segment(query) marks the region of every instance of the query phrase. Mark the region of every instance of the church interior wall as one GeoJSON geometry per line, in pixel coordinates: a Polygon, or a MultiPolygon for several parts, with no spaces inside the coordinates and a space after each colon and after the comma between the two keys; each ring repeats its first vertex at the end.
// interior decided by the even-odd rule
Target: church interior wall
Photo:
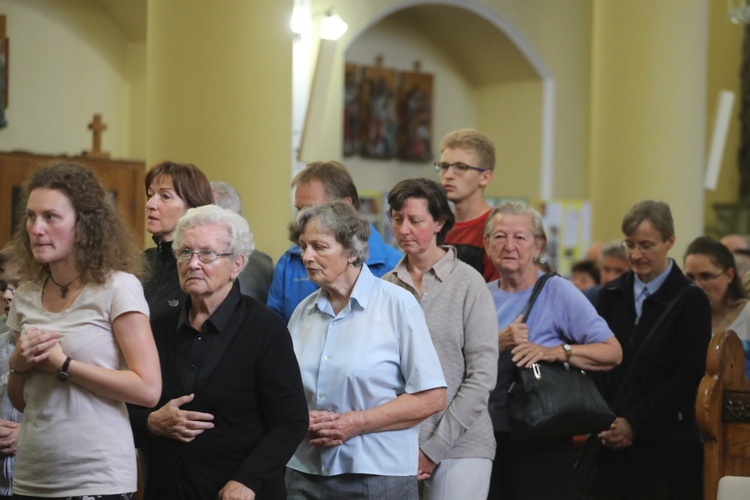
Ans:
{"type": "MultiPolygon", "coordinates": [[[[168,68],[155,68],[154,40],[131,40],[96,2],[84,0],[0,0],[0,12],[8,17],[8,33],[11,40],[9,126],[0,131],[0,151],[23,150],[51,154],[76,154],[91,147],[91,136],[86,126],[95,112],[101,113],[108,125],[102,146],[116,158],[139,158],[152,162],[168,156],[198,164],[212,177],[234,180],[245,202],[247,215],[259,241],[276,258],[287,245],[283,230],[291,214],[289,184],[292,174],[290,109],[292,36],[282,32],[288,24],[275,21],[290,14],[292,2],[258,1],[246,9],[248,29],[257,32],[244,38],[246,58],[233,61],[240,85],[220,86],[213,77],[198,75],[197,87],[185,81],[191,73],[185,62],[175,61],[176,74],[168,75],[168,68]],[[267,122],[246,123],[253,107],[276,112],[270,129],[267,122]],[[198,119],[202,131],[192,131],[181,141],[180,128],[198,119]],[[252,48],[270,39],[275,47],[270,51],[252,48]],[[218,108],[201,113],[218,96],[218,108]],[[249,20],[270,15],[274,23],[249,20]],[[265,80],[261,85],[253,79],[260,74],[265,80]],[[224,148],[227,142],[241,145],[224,148]],[[179,109],[194,106],[189,113],[179,109]],[[206,141],[191,140],[202,135],[206,141]]],[[[401,52],[385,53],[385,65],[408,69],[417,55],[431,63],[422,70],[441,74],[435,89],[434,153],[443,132],[459,126],[476,126],[498,137],[498,174],[488,190],[488,195],[538,197],[540,152],[537,130],[541,121],[541,80],[536,77],[524,81],[473,83],[431,41],[405,26],[386,21],[391,13],[428,2],[401,0],[364,1],[310,0],[313,12],[332,8],[349,23],[349,32],[336,44],[337,58],[332,70],[342,74],[331,79],[320,124],[327,137],[315,147],[316,159],[340,159],[349,165],[360,188],[385,190],[402,177],[433,174],[428,166],[397,165],[341,156],[343,64],[349,51],[370,64],[374,54],[405,41],[401,52]]],[[[560,198],[590,198],[595,185],[592,169],[607,169],[591,163],[592,8],[591,0],[552,2],[544,0],[479,0],[463,3],[478,12],[489,13],[511,26],[542,60],[555,83],[553,195],[560,198]]],[[[709,0],[710,10],[706,104],[705,136],[710,138],[716,95],[720,89],[739,90],[740,51],[743,29],[726,21],[726,1],[709,0]]],[[[736,101],[717,191],[706,193],[705,216],[708,225],[713,217],[712,202],[736,202],[738,178],[735,156],[739,140],[736,101]]],[[[207,52],[235,42],[220,33],[226,20],[218,11],[214,19],[207,15],[197,23],[205,27],[199,40],[188,40],[194,34],[182,33],[183,43],[197,52],[196,64],[211,57],[207,52]]],[[[178,2],[149,2],[149,14],[164,9],[177,9],[178,2]]],[[[461,36],[455,25],[429,27],[446,36],[461,36]]],[[[169,20],[156,21],[151,36],[169,24],[169,20]]],[[[183,7],[189,16],[200,12],[201,7],[183,7]]],[[[596,105],[617,106],[616,96],[596,105]]],[[[218,71],[227,71],[231,64],[219,64],[218,71]]],[[[620,212],[606,215],[619,221],[620,212]]],[[[442,1],[433,3],[454,5],[459,2],[442,1]]],[[[595,239],[609,234],[594,234],[595,239]]]]}
{"type": "Polygon", "coordinates": [[[53,0],[38,0],[26,1],[0,0],[0,10],[7,18],[7,30],[11,48],[9,64],[9,101],[5,116],[10,124],[0,131],[0,150],[27,150],[35,153],[75,155],[91,148],[91,134],[86,127],[95,113],[101,113],[108,126],[103,146],[115,157],[143,158],[144,150],[131,147],[131,96],[132,84],[130,44],[121,31],[97,4],[84,0],[57,1],[53,0]]]}

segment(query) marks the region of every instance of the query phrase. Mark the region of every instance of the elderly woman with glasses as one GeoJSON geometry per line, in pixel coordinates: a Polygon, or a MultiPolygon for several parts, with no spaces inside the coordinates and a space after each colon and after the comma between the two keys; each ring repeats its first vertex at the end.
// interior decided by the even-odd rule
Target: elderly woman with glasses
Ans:
{"type": "Polygon", "coordinates": [[[520,202],[506,202],[492,209],[485,230],[486,249],[500,274],[500,280],[487,284],[495,302],[500,330],[497,338],[499,351],[497,384],[490,397],[490,407],[498,448],[493,466],[490,498],[570,499],[574,497],[572,448],[570,437],[543,438],[515,441],[510,431],[507,393],[515,367],[524,368],[540,361],[551,363],[567,363],[574,367],[590,371],[607,371],[618,365],[622,358],[621,347],[611,331],[588,300],[569,280],[555,275],[547,281],[525,323],[522,319],[536,283],[544,275],[535,266],[545,249],[547,239],[539,212],[520,202]]]}
{"type": "Polygon", "coordinates": [[[290,240],[299,244],[309,279],[321,288],[300,303],[291,317],[289,326],[302,375],[310,418],[308,435],[289,462],[286,481],[289,500],[340,498],[376,499],[386,498],[418,499],[417,479],[419,423],[445,407],[446,384],[420,305],[408,291],[373,276],[366,264],[370,226],[348,202],[336,201],[309,207],[301,211],[290,225],[290,240]]]}
{"type": "Polygon", "coordinates": [[[283,469],[307,430],[308,416],[298,367],[288,331],[279,317],[253,298],[241,294],[236,279],[246,263],[250,245],[248,224],[240,215],[212,204],[190,210],[177,222],[172,243],[181,287],[188,297],[181,309],[154,322],[154,333],[161,363],[164,388],[156,410],[132,409],[131,413],[138,442],[148,463],[145,499],[200,500],[219,497],[223,499],[284,498],[283,469]]]}
{"type": "Polygon", "coordinates": [[[743,344],[746,358],[746,373],[750,378],[750,304],[740,280],[733,255],[727,247],[718,241],[706,236],[702,236],[697,238],[689,245],[684,258],[685,275],[706,293],[711,307],[711,319],[712,333],[727,330],[731,330],[737,333],[743,344]]]}

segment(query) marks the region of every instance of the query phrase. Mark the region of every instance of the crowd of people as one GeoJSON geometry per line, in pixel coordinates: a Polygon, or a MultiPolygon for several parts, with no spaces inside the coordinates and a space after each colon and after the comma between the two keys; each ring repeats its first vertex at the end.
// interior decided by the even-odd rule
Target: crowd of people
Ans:
{"type": "Polygon", "coordinates": [[[621,220],[622,241],[600,247],[597,255],[575,264],[569,277],[544,272],[547,237],[540,213],[525,203],[507,202],[491,208],[483,194],[496,166],[494,144],[481,132],[465,128],[444,136],[433,178],[404,179],[389,190],[387,213],[399,249],[389,246],[361,213],[357,189],[345,166],[335,161],[311,163],[292,180],[297,215],[287,226],[292,247],[276,262],[257,248],[236,190],[226,182],[211,181],[196,165],[166,161],[152,166],[145,175],[147,228],[156,245],[142,252],[98,178],[87,167],[64,160],[41,166],[24,186],[22,220],[0,257],[0,287],[4,309],[0,327],[0,498],[134,499],[139,488],[146,499],[447,499],[582,498],[575,480],[572,436],[517,439],[510,426],[508,390],[517,371],[547,362],[590,372],[615,416],[608,428],[590,437],[603,446],[586,498],[701,498],[702,447],[693,408],[711,334],[731,328],[743,341],[750,376],[750,308],[746,288],[750,249],[749,240],[734,234],[720,241],[703,235],[691,242],[680,264],[668,255],[677,238],[669,205],[649,200],[636,202],[621,220]]]}

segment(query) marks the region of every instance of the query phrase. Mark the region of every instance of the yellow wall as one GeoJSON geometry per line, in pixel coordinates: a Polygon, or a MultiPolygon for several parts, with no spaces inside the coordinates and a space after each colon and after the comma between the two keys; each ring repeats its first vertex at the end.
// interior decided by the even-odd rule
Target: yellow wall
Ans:
{"type": "Polygon", "coordinates": [[[153,163],[163,159],[192,162],[205,171],[211,180],[222,180],[235,185],[243,200],[243,211],[254,233],[258,248],[276,257],[287,247],[285,228],[289,215],[288,192],[291,138],[291,61],[292,35],[288,27],[293,5],[291,1],[251,2],[244,0],[223,1],[220,10],[212,3],[201,0],[162,0],[148,3],[148,90],[147,102],[148,162],[153,163]]]}
{"type": "Polygon", "coordinates": [[[740,131],[739,113],[740,107],[740,86],[741,48],[744,31],[743,26],[732,24],[728,19],[726,2],[721,0],[710,0],[710,14],[706,103],[707,111],[706,142],[710,146],[719,91],[728,90],[736,93],[718,184],[716,191],[706,191],[705,202],[705,221],[708,228],[716,222],[713,203],[735,203],[739,196],[739,175],[737,155],[739,149],[740,131]]]}
{"type": "Polygon", "coordinates": [[[631,205],[643,199],[655,199],[669,203],[673,212],[677,242],[673,254],[679,257],[688,243],[703,231],[703,167],[705,163],[706,83],[706,53],[708,41],[708,2],[698,2],[633,0],[627,3],[595,0],[591,141],[593,224],[595,238],[607,240],[622,237],[619,227],[623,215],[631,205]]]}
{"type": "Polygon", "coordinates": [[[495,139],[497,161],[492,181],[484,193],[488,196],[501,197],[527,198],[532,203],[539,201],[541,149],[540,140],[542,111],[541,100],[542,96],[541,81],[527,81],[480,87],[475,90],[474,95],[482,111],[476,122],[476,127],[495,139]]]}
{"type": "Polygon", "coordinates": [[[131,60],[143,56],[131,53],[128,41],[114,23],[96,5],[86,0],[28,0],[22,1],[0,0],[0,13],[6,15],[11,51],[9,67],[9,101],[6,115],[9,125],[0,131],[0,151],[22,149],[37,153],[75,155],[92,148],[92,136],[87,127],[95,113],[101,113],[109,128],[103,137],[103,149],[112,153],[113,157],[142,158],[146,150],[131,145],[131,60]]]}

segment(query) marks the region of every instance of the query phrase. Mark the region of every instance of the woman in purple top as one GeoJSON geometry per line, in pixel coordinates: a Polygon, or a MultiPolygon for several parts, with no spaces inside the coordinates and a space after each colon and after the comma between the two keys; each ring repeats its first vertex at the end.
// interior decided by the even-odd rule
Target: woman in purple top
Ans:
{"type": "Polygon", "coordinates": [[[495,302],[500,328],[498,339],[500,353],[497,384],[490,396],[490,412],[498,446],[494,463],[489,498],[570,498],[574,497],[572,448],[569,437],[527,440],[515,443],[508,438],[507,390],[514,366],[527,367],[539,361],[567,363],[581,369],[597,371],[609,370],[621,362],[621,347],[603,319],[599,317],[588,299],[566,279],[554,277],[548,281],[539,295],[526,323],[522,323],[523,313],[540,273],[535,264],[545,249],[546,237],[539,212],[522,203],[508,202],[494,208],[489,215],[485,231],[485,242],[487,253],[500,274],[500,279],[488,284],[495,302]]]}

